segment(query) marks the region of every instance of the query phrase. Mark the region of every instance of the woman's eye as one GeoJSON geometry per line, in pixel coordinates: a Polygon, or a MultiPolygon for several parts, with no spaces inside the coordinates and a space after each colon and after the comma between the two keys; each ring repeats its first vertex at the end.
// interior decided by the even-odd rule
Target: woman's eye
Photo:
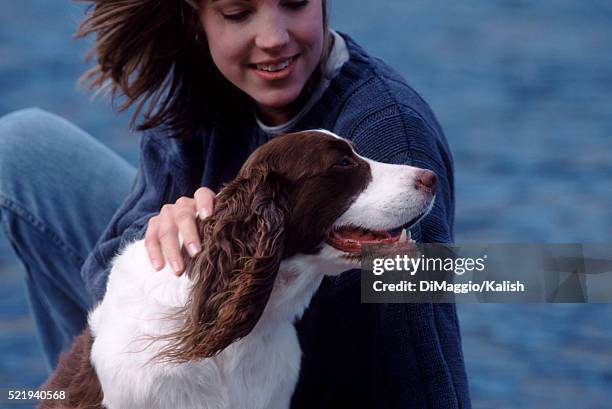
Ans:
{"type": "Polygon", "coordinates": [[[285,6],[291,9],[299,9],[305,7],[309,2],[309,0],[304,0],[300,1],[293,1],[287,2],[286,1],[285,6]]]}
{"type": "Polygon", "coordinates": [[[223,18],[227,20],[236,22],[244,20],[249,15],[250,11],[246,10],[243,11],[227,13],[223,13],[223,18]]]}

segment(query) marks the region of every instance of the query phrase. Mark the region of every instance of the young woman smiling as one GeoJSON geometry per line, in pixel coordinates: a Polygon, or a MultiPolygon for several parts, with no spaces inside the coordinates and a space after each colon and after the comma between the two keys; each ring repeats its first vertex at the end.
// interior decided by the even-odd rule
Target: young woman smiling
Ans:
{"type": "MultiPolygon", "coordinates": [[[[0,189],[2,221],[13,246],[26,266],[29,297],[50,368],[84,326],[88,309],[103,297],[111,259],[125,242],[145,237],[152,264],[159,270],[167,262],[180,275],[184,268],[177,237],[179,232],[192,256],[201,250],[194,219],[211,214],[215,190],[233,178],[250,152],[279,133],[324,127],[353,141],[359,154],[383,162],[408,164],[433,170],[439,178],[434,210],[412,231],[412,237],[423,242],[452,242],[454,204],[452,159],[442,130],[425,101],[382,61],[372,58],[348,36],[328,28],[325,0],[89,0],[92,5],[78,33],[97,35],[92,53],[98,64],[85,76],[94,88],[109,89],[121,110],[135,105],[137,128],[142,131],[140,165],[137,171],[73,124],[40,110],[24,110],[0,118],[0,189]]],[[[292,404],[294,408],[360,407],[381,408],[470,407],[454,304],[359,304],[359,282],[350,273],[338,279],[325,281],[297,328],[303,352],[302,370],[292,404]]]]}

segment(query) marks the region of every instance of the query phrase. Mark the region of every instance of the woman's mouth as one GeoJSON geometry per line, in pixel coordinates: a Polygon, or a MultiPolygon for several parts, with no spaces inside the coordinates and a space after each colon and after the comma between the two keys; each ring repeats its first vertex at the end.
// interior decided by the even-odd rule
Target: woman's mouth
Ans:
{"type": "Polygon", "coordinates": [[[289,66],[289,64],[293,61],[293,57],[291,57],[277,64],[257,64],[255,65],[258,70],[261,70],[270,72],[274,72],[279,71],[289,66]]]}
{"type": "Polygon", "coordinates": [[[253,69],[257,75],[266,80],[280,80],[288,77],[291,73],[295,65],[295,62],[299,55],[295,55],[288,58],[272,62],[249,64],[249,68],[253,69]]]}

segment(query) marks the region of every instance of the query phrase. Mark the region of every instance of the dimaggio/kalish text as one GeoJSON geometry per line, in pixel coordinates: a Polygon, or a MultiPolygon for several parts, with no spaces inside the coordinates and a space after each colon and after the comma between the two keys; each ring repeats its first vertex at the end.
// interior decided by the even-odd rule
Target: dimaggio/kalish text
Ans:
{"type": "Polygon", "coordinates": [[[402,292],[437,292],[441,291],[445,292],[462,293],[477,292],[481,293],[486,292],[525,292],[525,284],[517,280],[514,282],[508,280],[500,281],[490,280],[479,282],[456,283],[445,281],[425,281],[413,282],[405,280],[396,283],[385,283],[382,281],[376,281],[372,284],[375,292],[393,292],[397,291],[402,292]]]}

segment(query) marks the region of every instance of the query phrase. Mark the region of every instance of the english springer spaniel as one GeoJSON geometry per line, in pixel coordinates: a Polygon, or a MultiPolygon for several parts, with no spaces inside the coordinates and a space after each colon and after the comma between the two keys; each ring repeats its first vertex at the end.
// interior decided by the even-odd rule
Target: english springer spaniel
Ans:
{"type": "Polygon", "coordinates": [[[229,408],[236,409],[288,408],[299,375],[301,354],[294,323],[303,313],[325,275],[335,275],[359,266],[361,244],[366,243],[398,243],[408,240],[403,232],[421,219],[433,204],[436,178],[433,172],[412,167],[374,162],[356,154],[351,143],[327,131],[316,130],[278,136],[255,151],[246,162],[235,179],[224,187],[217,196],[213,214],[198,224],[203,250],[194,260],[186,256],[187,273],[178,277],[167,267],[157,273],[151,265],[142,240],[128,245],[114,261],[104,299],[89,315],[88,328],[77,337],[70,352],[62,354],[58,367],[43,388],[67,390],[68,400],[43,403],[42,408],[181,409],[229,408]]]}

